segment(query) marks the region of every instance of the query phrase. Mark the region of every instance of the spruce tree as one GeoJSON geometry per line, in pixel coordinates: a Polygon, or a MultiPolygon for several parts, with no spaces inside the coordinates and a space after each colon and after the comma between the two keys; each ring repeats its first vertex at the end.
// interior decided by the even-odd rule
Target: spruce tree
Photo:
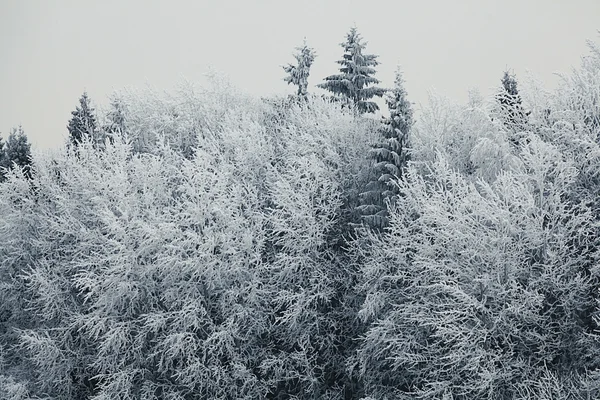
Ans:
{"type": "Polygon", "coordinates": [[[407,93],[404,87],[404,82],[401,70],[398,67],[395,78],[394,88],[387,93],[386,101],[390,114],[389,118],[384,118],[380,127],[381,140],[372,148],[371,155],[374,163],[373,172],[373,179],[367,186],[367,191],[361,194],[361,204],[359,208],[365,222],[374,229],[383,229],[387,224],[387,201],[394,201],[397,191],[392,182],[393,177],[402,177],[402,172],[408,160],[408,135],[413,123],[413,113],[411,105],[407,98],[407,93]]]}
{"type": "Polygon", "coordinates": [[[10,133],[6,142],[3,147],[2,156],[0,159],[2,163],[2,167],[9,169],[14,167],[15,165],[20,168],[24,169],[25,176],[30,178],[31,146],[26,135],[21,125],[17,128],[13,128],[10,133]]]}
{"type": "Polygon", "coordinates": [[[5,143],[1,136],[0,139],[0,182],[4,182],[5,176],[4,169],[9,167],[8,166],[5,151],[5,143]]]}
{"type": "Polygon", "coordinates": [[[344,54],[342,59],[336,62],[341,65],[340,74],[332,75],[325,78],[325,82],[316,86],[331,92],[335,95],[340,95],[350,100],[358,109],[362,113],[366,112],[371,114],[379,109],[378,104],[369,100],[376,96],[380,97],[384,95],[385,89],[370,85],[380,84],[379,80],[372,76],[377,72],[373,67],[378,66],[377,55],[367,54],[363,54],[366,44],[358,32],[356,27],[352,27],[347,36],[346,41],[340,44],[344,49],[344,54]]]}
{"type": "Polygon", "coordinates": [[[511,141],[514,145],[518,145],[520,141],[517,134],[525,130],[529,113],[524,110],[521,97],[518,90],[516,77],[508,71],[505,71],[502,80],[502,87],[496,97],[500,107],[502,118],[501,116],[502,121],[512,134],[511,141]]]}
{"type": "Polygon", "coordinates": [[[293,84],[298,86],[298,96],[302,98],[306,98],[308,94],[308,79],[310,72],[310,68],[316,56],[315,50],[308,46],[305,39],[302,47],[296,47],[297,52],[294,56],[297,61],[297,65],[289,64],[287,66],[283,66],[284,71],[289,75],[283,79],[289,84],[293,84]]]}
{"type": "Polygon", "coordinates": [[[108,137],[111,143],[115,143],[114,142],[115,137],[122,136],[126,131],[126,106],[122,100],[118,97],[114,97],[109,104],[111,108],[107,115],[107,120],[105,124],[102,129],[106,137],[108,137]]]}
{"type": "Polygon", "coordinates": [[[98,136],[96,116],[90,102],[87,92],[84,91],[79,101],[80,105],[76,107],[76,110],[72,112],[72,117],[67,127],[69,134],[69,138],[72,145],[76,146],[83,141],[84,137],[88,137],[94,139],[98,136]]]}

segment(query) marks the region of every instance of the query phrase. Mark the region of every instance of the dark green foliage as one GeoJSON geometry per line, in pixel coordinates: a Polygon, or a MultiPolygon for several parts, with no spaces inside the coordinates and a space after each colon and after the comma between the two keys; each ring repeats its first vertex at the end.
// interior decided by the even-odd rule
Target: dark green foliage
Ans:
{"type": "Polygon", "coordinates": [[[392,179],[402,177],[402,171],[405,167],[408,160],[408,135],[413,123],[413,114],[410,102],[408,100],[401,71],[397,69],[395,81],[395,86],[388,94],[386,101],[390,114],[389,118],[384,118],[380,128],[380,141],[373,148],[370,155],[373,160],[373,179],[367,186],[367,191],[361,193],[361,204],[358,208],[363,216],[363,220],[370,226],[377,229],[381,229],[387,226],[387,202],[392,202],[398,193],[397,189],[393,184],[392,179]]]}
{"type": "Polygon", "coordinates": [[[381,82],[373,76],[377,71],[373,68],[379,64],[377,60],[378,56],[370,54],[363,54],[366,44],[358,32],[356,27],[353,27],[347,35],[347,40],[340,44],[344,49],[343,59],[336,62],[341,65],[340,74],[332,75],[325,78],[325,82],[316,86],[331,92],[335,95],[342,96],[352,101],[361,113],[371,113],[380,109],[376,103],[369,100],[376,96],[381,97],[385,93],[385,89],[369,85],[375,85],[381,82]]]}
{"type": "Polygon", "coordinates": [[[72,112],[72,117],[67,127],[69,134],[70,143],[74,146],[78,146],[85,138],[94,138],[97,134],[97,122],[94,110],[91,105],[87,92],[84,92],[79,101],[80,105],[72,112]]]}
{"type": "Polygon", "coordinates": [[[522,100],[518,90],[517,83],[515,75],[505,71],[502,80],[502,88],[496,97],[501,109],[502,121],[512,134],[511,139],[512,144],[516,146],[520,141],[518,134],[527,129],[527,122],[529,113],[525,110],[522,104],[522,100]]]}
{"type": "Polygon", "coordinates": [[[289,75],[283,79],[289,84],[293,84],[298,86],[298,96],[306,98],[308,91],[308,79],[310,72],[310,68],[316,56],[314,49],[310,48],[307,44],[305,39],[303,46],[296,48],[297,52],[294,56],[297,61],[297,65],[287,64],[289,65],[283,67],[284,71],[289,75]]]}
{"type": "MultiPolygon", "coordinates": [[[[26,135],[21,125],[18,126],[20,127],[12,129],[6,142],[4,144],[0,139],[0,168],[6,169],[10,169],[16,166],[23,169],[26,177],[30,178],[31,146],[26,135]]],[[[4,180],[4,176],[3,172],[0,172],[0,181],[4,180]]]]}
{"type": "Polygon", "coordinates": [[[126,119],[125,115],[126,111],[126,106],[123,101],[119,98],[114,98],[111,102],[111,109],[107,115],[108,119],[108,124],[104,128],[105,132],[114,134],[116,133],[121,134],[125,133],[126,129],[126,119]]]}
{"type": "Polygon", "coordinates": [[[1,136],[0,139],[0,181],[4,181],[4,174],[3,169],[8,167],[7,166],[6,156],[4,151],[5,143],[1,136]]]}
{"type": "Polygon", "coordinates": [[[108,138],[111,143],[114,143],[115,137],[121,137],[126,134],[126,113],[127,111],[126,106],[122,99],[118,97],[114,97],[110,103],[110,111],[106,114],[107,120],[102,129],[104,135],[108,138]]]}

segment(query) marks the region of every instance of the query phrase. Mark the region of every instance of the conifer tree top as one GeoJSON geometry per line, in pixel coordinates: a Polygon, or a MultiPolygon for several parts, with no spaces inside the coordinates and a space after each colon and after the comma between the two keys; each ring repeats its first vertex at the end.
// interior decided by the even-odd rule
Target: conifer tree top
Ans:
{"type": "Polygon", "coordinates": [[[92,135],[97,129],[97,124],[95,115],[86,90],[85,90],[79,100],[80,105],[72,112],[72,117],[67,127],[70,135],[70,139],[73,144],[75,144],[81,141],[84,135],[92,135]]]}
{"type": "Polygon", "coordinates": [[[298,96],[305,96],[309,93],[307,92],[308,84],[308,79],[310,72],[310,68],[316,57],[316,53],[307,43],[305,38],[302,47],[296,47],[297,53],[293,55],[297,61],[297,65],[289,64],[287,66],[283,66],[284,71],[288,74],[284,79],[288,84],[293,84],[298,86],[298,96]]]}
{"type": "Polygon", "coordinates": [[[508,70],[504,72],[503,78],[501,80],[505,93],[516,98],[520,103],[520,98],[517,86],[517,82],[514,73],[511,74],[508,70]]]}
{"type": "Polygon", "coordinates": [[[332,75],[325,78],[325,82],[316,86],[338,95],[344,96],[352,100],[361,112],[373,112],[379,109],[376,103],[369,100],[375,96],[381,97],[385,93],[385,89],[373,86],[381,82],[373,76],[376,72],[375,67],[380,64],[377,60],[378,56],[371,54],[362,54],[366,47],[366,42],[364,42],[356,27],[352,27],[348,33],[345,42],[339,44],[344,48],[344,54],[342,59],[337,61],[340,66],[340,74],[332,75]]]}
{"type": "MultiPolygon", "coordinates": [[[[524,110],[521,97],[518,90],[517,81],[514,73],[510,73],[509,71],[505,71],[501,81],[502,87],[496,97],[502,111],[504,123],[513,130],[520,131],[526,129],[527,118],[529,113],[524,110]]],[[[513,138],[512,141],[516,143],[519,141],[513,138]]]]}

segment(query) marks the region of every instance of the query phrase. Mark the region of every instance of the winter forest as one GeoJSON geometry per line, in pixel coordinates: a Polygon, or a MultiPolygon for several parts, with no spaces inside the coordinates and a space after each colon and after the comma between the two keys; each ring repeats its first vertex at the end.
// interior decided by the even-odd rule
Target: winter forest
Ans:
{"type": "Polygon", "coordinates": [[[399,68],[392,88],[381,88],[376,72],[378,61],[356,28],[349,29],[340,46],[339,73],[325,78],[309,76],[319,54],[305,42],[294,52],[294,63],[283,66],[281,78],[298,89],[294,95],[257,98],[243,93],[217,74],[203,88],[186,81],[172,92],[130,89],[115,92],[105,113],[95,109],[84,92],[67,127],[69,140],[52,151],[32,152],[23,127],[14,129],[0,147],[0,399],[149,399],[304,399],[409,400],[599,399],[600,390],[600,44],[591,40],[579,66],[563,74],[557,88],[549,91],[533,79],[520,79],[509,70],[498,72],[498,92],[487,99],[473,91],[464,105],[434,94],[417,115],[399,68]],[[308,79],[321,79],[319,94],[308,91],[308,79]],[[386,100],[380,111],[376,99],[386,100]]]}

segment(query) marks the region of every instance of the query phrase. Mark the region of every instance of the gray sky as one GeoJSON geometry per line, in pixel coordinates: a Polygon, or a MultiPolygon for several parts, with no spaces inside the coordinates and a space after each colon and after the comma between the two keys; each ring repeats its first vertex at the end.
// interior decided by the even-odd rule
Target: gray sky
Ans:
{"type": "Polygon", "coordinates": [[[66,137],[66,125],[85,88],[96,104],[106,104],[108,95],[114,90],[127,86],[143,86],[147,83],[161,89],[170,89],[183,78],[201,82],[209,67],[226,74],[237,87],[254,94],[291,93],[295,90],[282,81],[284,75],[281,65],[293,61],[292,54],[305,36],[318,55],[311,72],[310,87],[337,70],[336,60],[342,56],[341,43],[350,26],[355,24],[367,42],[367,52],[380,55],[377,76],[385,87],[391,85],[396,64],[403,66],[409,98],[416,103],[425,103],[430,88],[459,101],[466,100],[468,88],[478,88],[485,94],[498,85],[504,69],[509,66],[521,77],[528,69],[551,88],[558,82],[553,72],[568,72],[587,51],[585,39],[597,39],[600,26],[600,0],[371,0],[367,1],[297,0],[169,0],[0,0],[0,131],[5,138],[10,128],[21,123],[33,144],[43,149],[57,145],[66,137]]]}

